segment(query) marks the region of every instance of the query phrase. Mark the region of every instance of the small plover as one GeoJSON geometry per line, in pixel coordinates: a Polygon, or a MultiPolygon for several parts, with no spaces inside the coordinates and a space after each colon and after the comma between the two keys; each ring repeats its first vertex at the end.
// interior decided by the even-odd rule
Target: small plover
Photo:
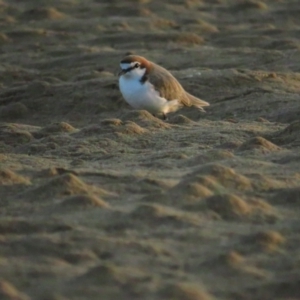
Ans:
{"type": "Polygon", "coordinates": [[[121,71],[119,74],[119,84],[120,90],[124,98],[129,105],[136,109],[141,109],[146,110],[155,115],[159,114],[166,118],[166,114],[173,112],[184,106],[194,106],[202,111],[204,111],[203,107],[209,106],[209,103],[198,98],[188,93],[184,89],[174,76],[166,69],[152,62],[141,56],[133,55],[129,55],[123,58],[120,63],[121,71]]]}

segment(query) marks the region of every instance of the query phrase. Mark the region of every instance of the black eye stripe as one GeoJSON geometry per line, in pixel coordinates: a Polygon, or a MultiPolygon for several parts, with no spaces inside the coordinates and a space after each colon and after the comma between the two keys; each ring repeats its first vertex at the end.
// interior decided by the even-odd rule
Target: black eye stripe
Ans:
{"type": "Polygon", "coordinates": [[[130,67],[128,68],[122,71],[124,71],[124,73],[125,73],[129,72],[134,69],[134,67],[130,67]]]}
{"type": "Polygon", "coordinates": [[[128,67],[128,68],[123,70],[124,73],[130,72],[132,70],[136,68],[140,67],[142,66],[138,63],[137,62],[134,66],[128,67]]]}

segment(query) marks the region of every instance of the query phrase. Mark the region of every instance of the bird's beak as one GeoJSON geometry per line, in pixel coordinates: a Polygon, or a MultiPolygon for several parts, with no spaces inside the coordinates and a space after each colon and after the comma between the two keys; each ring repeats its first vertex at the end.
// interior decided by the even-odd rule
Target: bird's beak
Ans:
{"type": "Polygon", "coordinates": [[[124,74],[126,73],[126,71],[122,69],[118,74],[119,77],[124,74]]]}

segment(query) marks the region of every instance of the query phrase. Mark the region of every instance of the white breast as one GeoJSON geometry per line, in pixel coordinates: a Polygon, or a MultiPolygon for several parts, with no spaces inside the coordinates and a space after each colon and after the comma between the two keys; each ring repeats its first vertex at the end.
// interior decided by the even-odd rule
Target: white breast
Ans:
{"type": "Polygon", "coordinates": [[[129,76],[123,75],[119,79],[119,84],[120,90],[124,98],[129,105],[136,109],[144,109],[154,114],[160,112],[164,112],[168,101],[164,98],[160,97],[158,92],[154,89],[153,85],[146,81],[145,83],[141,83],[139,79],[129,76]]]}

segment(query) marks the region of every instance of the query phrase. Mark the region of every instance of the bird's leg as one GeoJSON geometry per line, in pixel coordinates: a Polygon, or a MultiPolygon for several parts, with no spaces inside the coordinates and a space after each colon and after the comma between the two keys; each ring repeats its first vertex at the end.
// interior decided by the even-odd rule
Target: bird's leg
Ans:
{"type": "Polygon", "coordinates": [[[166,114],[164,113],[161,114],[163,115],[158,115],[158,116],[154,114],[152,114],[153,116],[157,118],[161,118],[161,116],[163,120],[166,121],[168,120],[168,118],[166,114]]]}

